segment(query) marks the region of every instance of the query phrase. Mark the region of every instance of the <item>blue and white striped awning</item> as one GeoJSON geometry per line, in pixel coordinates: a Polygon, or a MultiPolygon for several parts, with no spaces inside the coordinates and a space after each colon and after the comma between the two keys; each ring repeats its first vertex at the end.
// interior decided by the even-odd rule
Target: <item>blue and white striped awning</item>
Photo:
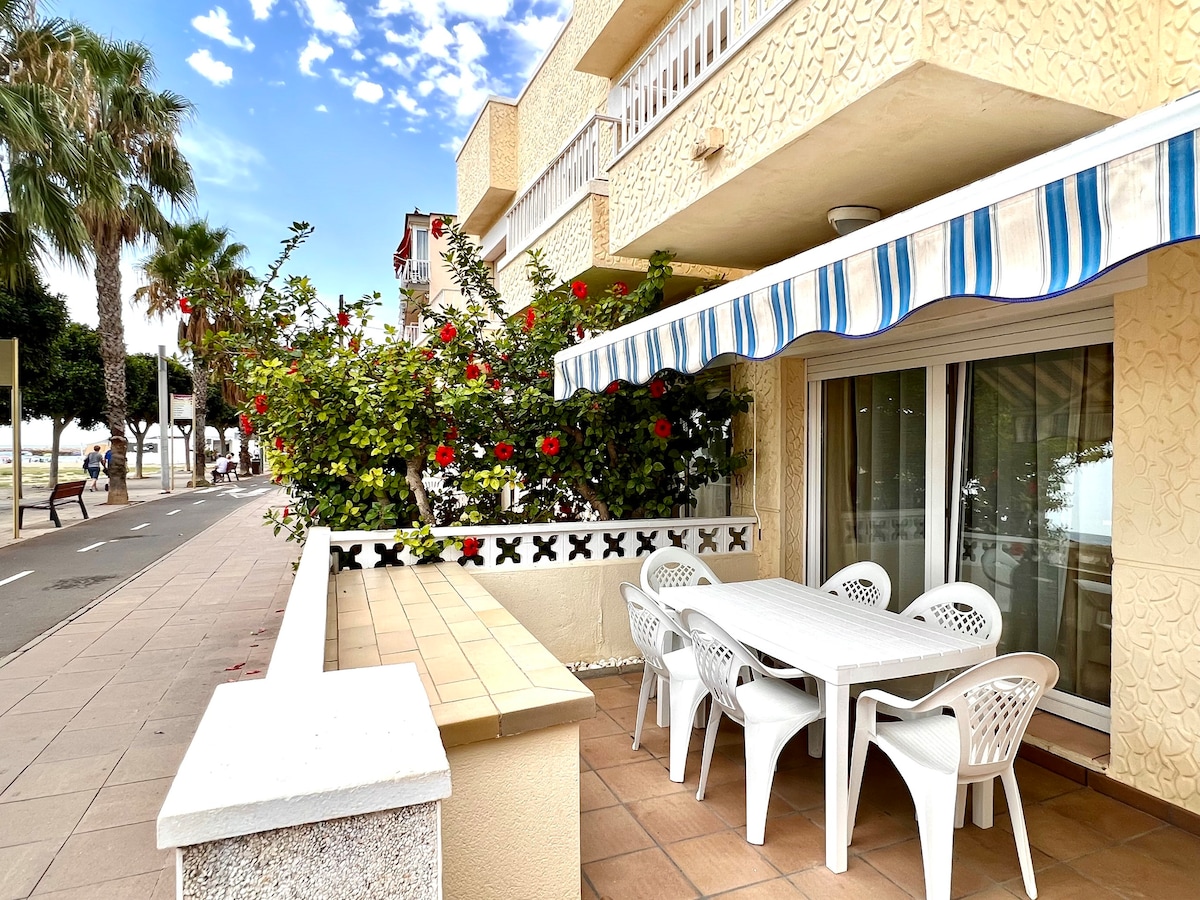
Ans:
{"type": "Polygon", "coordinates": [[[1066,292],[1153,248],[1197,237],[1200,187],[1197,177],[1200,124],[1200,94],[1193,94],[877,223],[563,351],[556,355],[555,396],[561,400],[582,389],[598,392],[617,379],[641,384],[663,369],[694,373],[725,353],[756,360],[770,358],[798,338],[816,331],[859,337],[884,331],[921,306],[949,297],[977,296],[1006,301],[1040,300],[1066,292]]]}

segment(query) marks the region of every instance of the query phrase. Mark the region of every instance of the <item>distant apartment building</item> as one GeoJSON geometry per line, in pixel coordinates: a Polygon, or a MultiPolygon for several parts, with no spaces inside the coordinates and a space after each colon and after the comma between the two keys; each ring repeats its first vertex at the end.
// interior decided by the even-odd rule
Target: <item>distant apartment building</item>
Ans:
{"type": "Polygon", "coordinates": [[[432,227],[434,220],[452,217],[445,213],[425,213],[415,210],[405,216],[403,235],[393,257],[393,264],[400,291],[399,324],[407,340],[416,343],[422,335],[421,321],[423,313],[429,306],[455,302],[460,295],[441,256],[447,248],[445,236],[435,238],[432,227]]]}

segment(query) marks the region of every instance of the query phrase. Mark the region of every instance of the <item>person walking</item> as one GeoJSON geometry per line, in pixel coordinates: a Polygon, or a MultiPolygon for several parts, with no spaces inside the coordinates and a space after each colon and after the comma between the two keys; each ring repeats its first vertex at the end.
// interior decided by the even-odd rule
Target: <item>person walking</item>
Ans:
{"type": "Polygon", "coordinates": [[[100,445],[95,445],[92,450],[87,455],[84,461],[84,467],[92,483],[88,489],[93,492],[99,490],[98,480],[104,461],[104,457],[100,450],[100,445]]]}

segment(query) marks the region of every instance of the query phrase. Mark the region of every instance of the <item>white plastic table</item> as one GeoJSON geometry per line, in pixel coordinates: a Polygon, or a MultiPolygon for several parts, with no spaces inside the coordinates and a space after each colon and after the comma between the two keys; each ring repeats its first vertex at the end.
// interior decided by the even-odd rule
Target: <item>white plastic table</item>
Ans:
{"type": "Polygon", "coordinates": [[[847,841],[850,686],[856,684],[970,666],[994,657],[994,646],[883,610],[858,605],[804,585],[778,578],[736,583],[669,588],[660,592],[663,602],[678,610],[693,608],[710,617],[740,641],[826,682],[825,764],[826,822],[826,866],[837,874],[847,869],[847,841]]]}

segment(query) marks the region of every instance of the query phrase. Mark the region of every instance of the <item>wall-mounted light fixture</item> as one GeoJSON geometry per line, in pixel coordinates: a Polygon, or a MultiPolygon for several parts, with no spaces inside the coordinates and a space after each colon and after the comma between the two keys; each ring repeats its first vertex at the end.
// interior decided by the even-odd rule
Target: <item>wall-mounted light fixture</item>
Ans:
{"type": "Polygon", "coordinates": [[[844,235],[879,221],[881,217],[881,211],[877,208],[866,206],[841,206],[830,209],[827,214],[830,223],[839,235],[844,235]]]}
{"type": "Polygon", "coordinates": [[[716,126],[704,129],[701,137],[697,141],[692,150],[692,160],[698,160],[707,159],[725,146],[724,130],[716,126]]]}

